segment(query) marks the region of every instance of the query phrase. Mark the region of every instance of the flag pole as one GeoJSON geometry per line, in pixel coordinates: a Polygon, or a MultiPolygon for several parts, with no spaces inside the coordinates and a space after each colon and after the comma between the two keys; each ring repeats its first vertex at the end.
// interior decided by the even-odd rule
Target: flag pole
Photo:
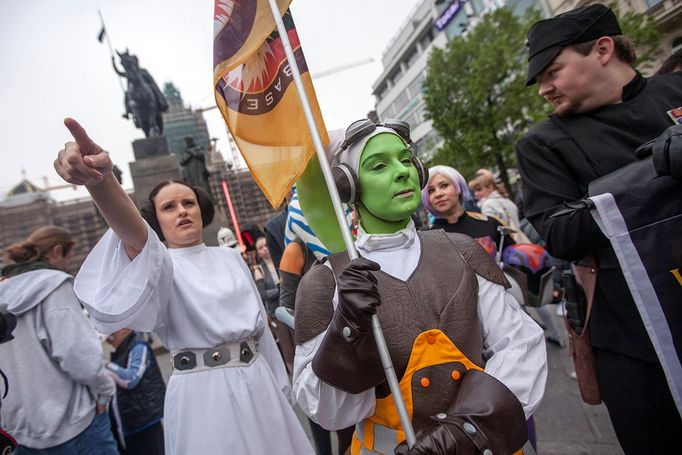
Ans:
{"type": "MultiPolygon", "coordinates": [[[[101,10],[98,9],[98,13],[101,21],[102,29],[104,32],[104,37],[106,40],[110,53],[112,60],[115,59],[114,51],[109,38],[109,34],[106,28],[101,10]]],[[[121,76],[117,74],[118,82],[119,80],[119,85],[125,97],[126,92],[123,84],[121,76]]]]}
{"type": "Polygon", "coordinates": [[[225,198],[226,199],[232,222],[238,241],[241,252],[245,251],[245,246],[242,238],[241,231],[239,227],[237,218],[231,199],[227,184],[225,179],[221,179],[221,184],[225,198]]]}
{"type": "MultiPolygon", "coordinates": [[[[326,156],[301,77],[288,37],[285,25],[282,20],[276,0],[268,0],[271,8],[293,77],[313,141],[321,168],[332,202],[335,213],[343,238],[346,249],[351,260],[359,257],[354,245],[339,195],[333,179],[331,169],[326,156]]],[[[397,408],[402,428],[406,436],[408,446],[412,447],[416,440],[414,432],[402,395],[396,375],[379,321],[378,317],[375,313],[371,319],[372,329],[390,390],[397,408]]]]}

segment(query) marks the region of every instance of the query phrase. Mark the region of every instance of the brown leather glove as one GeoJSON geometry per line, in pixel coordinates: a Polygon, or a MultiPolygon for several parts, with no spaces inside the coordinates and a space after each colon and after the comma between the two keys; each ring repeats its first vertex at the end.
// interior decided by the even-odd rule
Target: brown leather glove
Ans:
{"type": "Polygon", "coordinates": [[[376,313],[376,307],[381,304],[376,277],[370,272],[379,270],[380,266],[375,262],[362,258],[358,258],[351,261],[337,279],[337,286],[339,301],[326,334],[313,359],[312,366],[314,372],[322,381],[347,392],[356,394],[377,386],[385,380],[384,372],[371,328],[371,316],[376,313]]]}
{"type": "Polygon", "coordinates": [[[405,441],[394,450],[396,455],[448,455],[452,454],[463,455],[489,453],[497,455],[504,454],[512,454],[522,448],[527,439],[527,430],[525,416],[520,402],[508,388],[491,376],[478,370],[469,370],[463,378],[456,398],[446,412],[432,417],[434,424],[418,431],[415,444],[410,450],[405,441]]]}

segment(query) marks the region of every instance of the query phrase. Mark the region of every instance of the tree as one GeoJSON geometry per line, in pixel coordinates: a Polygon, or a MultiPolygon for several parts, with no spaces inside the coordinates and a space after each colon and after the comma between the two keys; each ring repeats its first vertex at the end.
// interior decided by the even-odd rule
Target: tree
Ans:
{"type": "Polygon", "coordinates": [[[537,90],[526,88],[525,83],[527,51],[524,45],[526,32],[532,23],[540,19],[539,13],[532,13],[522,18],[516,17],[508,8],[500,8],[484,17],[469,34],[451,40],[446,49],[434,49],[429,59],[427,76],[424,84],[427,115],[433,122],[433,126],[444,140],[444,144],[436,153],[431,162],[451,164],[470,177],[476,169],[482,167],[497,167],[505,186],[510,189],[506,170],[515,163],[513,146],[532,124],[545,117],[549,112],[549,106],[537,94],[537,90]]]}
{"type": "Polygon", "coordinates": [[[616,4],[611,4],[610,6],[618,18],[623,34],[631,38],[636,45],[637,51],[637,69],[644,72],[652,69],[660,50],[659,46],[663,35],[656,29],[652,19],[648,16],[632,10],[624,13],[620,12],[616,4]]]}
{"type": "MultiPolygon", "coordinates": [[[[505,186],[510,190],[507,170],[517,164],[513,146],[532,125],[545,118],[551,111],[551,106],[537,94],[537,87],[525,87],[527,61],[526,34],[532,24],[541,18],[538,12],[532,10],[522,17],[515,16],[509,8],[501,8],[482,17],[477,26],[466,35],[453,39],[445,49],[435,49],[430,56],[424,86],[424,93],[427,115],[444,141],[443,145],[435,154],[430,164],[449,164],[457,168],[465,175],[473,177],[475,170],[482,167],[496,167],[505,186]]],[[[632,37],[638,45],[640,69],[653,61],[655,51],[660,41],[660,35],[641,14],[627,13],[619,18],[624,32],[632,37]]]]}

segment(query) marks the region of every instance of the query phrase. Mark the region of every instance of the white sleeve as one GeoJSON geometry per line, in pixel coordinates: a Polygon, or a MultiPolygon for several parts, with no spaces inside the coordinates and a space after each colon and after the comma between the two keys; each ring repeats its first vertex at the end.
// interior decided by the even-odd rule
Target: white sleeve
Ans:
{"type": "MultiPolygon", "coordinates": [[[[294,363],[293,381],[294,393],[298,404],[306,415],[323,427],[329,430],[340,430],[351,426],[374,414],[376,402],[374,388],[358,394],[353,394],[342,391],[333,387],[319,379],[315,374],[312,368],[312,360],[326,334],[326,330],[315,337],[296,347],[294,363]]],[[[336,296],[333,304],[336,306],[336,296]]]]}
{"type": "Polygon", "coordinates": [[[544,393],[547,375],[547,359],[543,331],[523,310],[515,298],[500,285],[489,281],[477,275],[479,287],[479,317],[482,324],[484,339],[484,356],[487,360],[485,372],[499,380],[513,392],[523,407],[526,418],[531,417],[540,404],[544,393]]]}
{"type": "Polygon", "coordinates": [[[78,297],[94,320],[98,331],[107,334],[123,328],[146,332],[152,331],[156,325],[159,312],[168,304],[173,287],[173,267],[172,260],[165,246],[148,225],[147,241],[142,251],[131,262],[120,239],[113,230],[109,229],[89,254],[82,266],[75,280],[74,289],[78,297]]]}
{"type": "Polygon", "coordinates": [[[257,288],[247,264],[242,259],[240,253],[234,252],[239,258],[238,262],[246,280],[250,281],[250,286],[259,305],[261,324],[262,332],[258,341],[258,347],[260,353],[268,364],[278,386],[282,391],[289,402],[293,405],[295,402],[292,392],[291,385],[281,354],[269,327],[268,326],[268,316],[257,288]]]}

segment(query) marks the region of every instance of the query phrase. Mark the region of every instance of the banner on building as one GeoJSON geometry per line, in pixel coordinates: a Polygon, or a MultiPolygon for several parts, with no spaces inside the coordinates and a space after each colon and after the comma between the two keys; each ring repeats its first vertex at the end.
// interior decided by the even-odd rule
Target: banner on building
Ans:
{"type": "MultiPolygon", "coordinates": [[[[253,177],[273,207],[278,207],[295,182],[303,172],[315,150],[282,43],[267,0],[216,0],[214,14],[213,78],[216,102],[231,133],[253,177]]],[[[322,141],[328,144],[328,139],[307,66],[291,14],[288,8],[291,0],[277,0],[279,7],[322,141]]]]}
{"type": "Polygon", "coordinates": [[[682,416],[682,190],[682,184],[667,176],[657,176],[650,158],[630,165],[590,184],[590,198],[596,207],[592,213],[599,226],[612,244],[630,290],[664,371],[678,410],[682,416]]]}

